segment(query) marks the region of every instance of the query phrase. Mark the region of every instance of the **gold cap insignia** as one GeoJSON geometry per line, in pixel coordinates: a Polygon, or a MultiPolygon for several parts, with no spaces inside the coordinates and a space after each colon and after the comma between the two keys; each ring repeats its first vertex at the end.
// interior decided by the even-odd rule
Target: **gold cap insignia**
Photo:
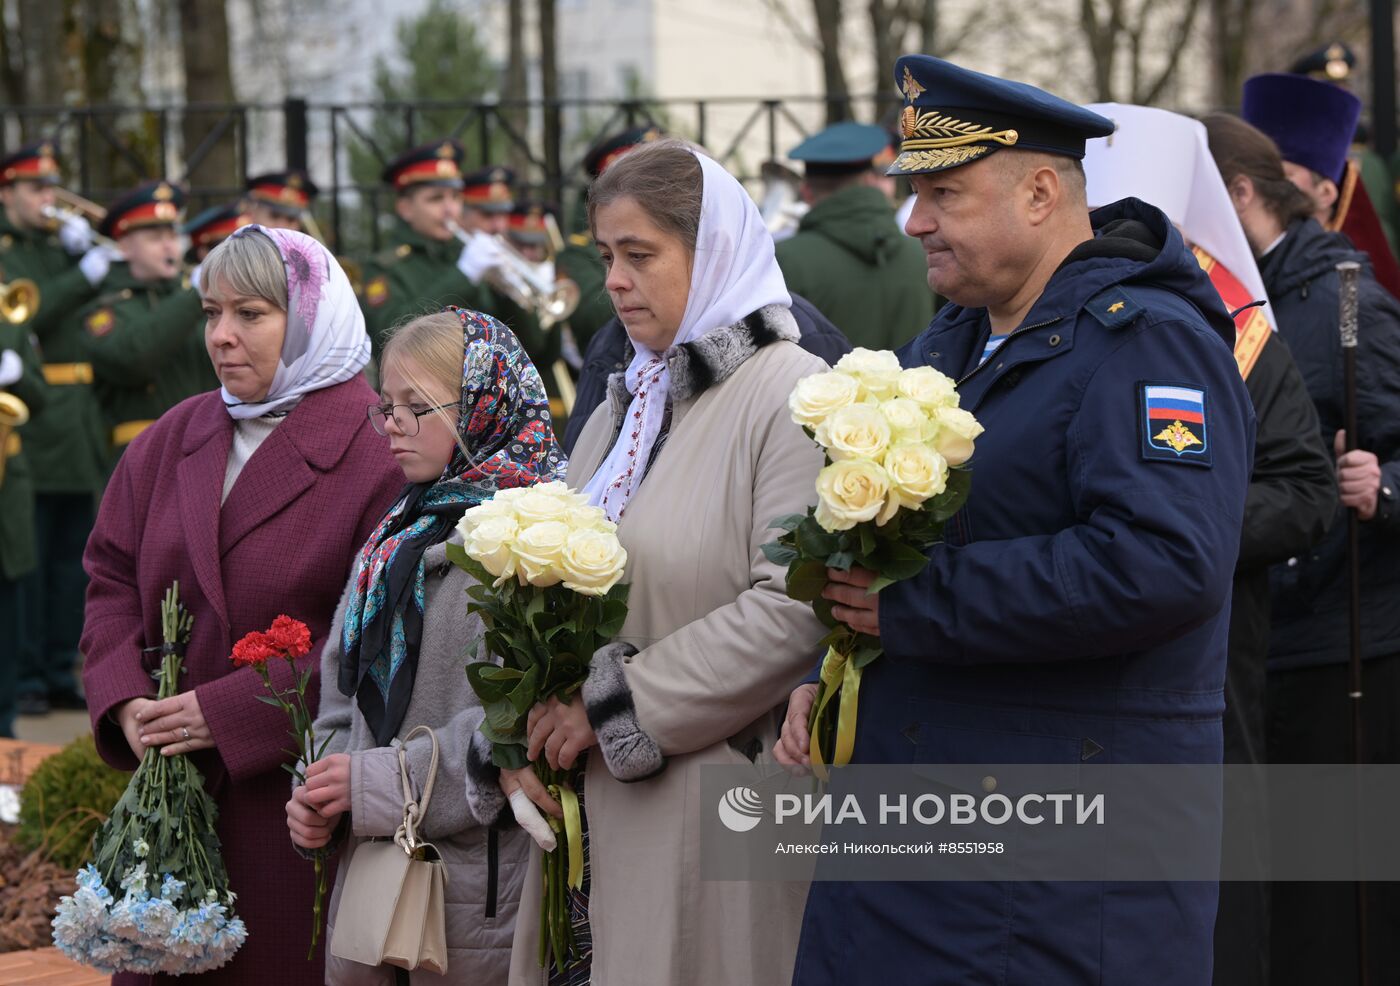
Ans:
{"type": "Polygon", "coordinates": [[[174,194],[169,185],[162,183],[156,187],[152,194],[153,198],[159,201],[167,201],[173,198],[174,194]]]}
{"type": "Polygon", "coordinates": [[[455,156],[455,151],[450,141],[444,141],[438,148],[436,153],[439,158],[451,158],[455,156]]]}
{"type": "Polygon", "coordinates": [[[901,89],[907,101],[912,104],[915,99],[925,91],[925,87],[918,83],[914,78],[908,67],[905,66],[901,89]]]}

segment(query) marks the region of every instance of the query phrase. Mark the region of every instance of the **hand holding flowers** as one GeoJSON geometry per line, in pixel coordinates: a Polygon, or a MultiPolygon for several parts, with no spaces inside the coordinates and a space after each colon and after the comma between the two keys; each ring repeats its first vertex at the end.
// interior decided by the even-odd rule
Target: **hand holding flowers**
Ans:
{"type": "Polygon", "coordinates": [[[817,505],[806,513],[779,518],[773,524],[785,533],[763,548],[770,561],[787,566],[787,595],[812,604],[817,615],[832,630],[822,642],[828,647],[810,723],[810,758],[818,774],[824,777],[827,758],[838,765],[848,762],[854,741],[856,697],[863,668],[880,656],[877,593],[893,582],[913,577],[927,565],[926,549],[941,539],[944,524],[964,505],[970,485],[968,462],[983,428],[969,412],[959,408],[955,382],[931,367],[902,369],[895,354],[857,348],[829,371],[799,380],[788,400],[791,415],[824,451],[827,463],[816,478],[817,505]]]}

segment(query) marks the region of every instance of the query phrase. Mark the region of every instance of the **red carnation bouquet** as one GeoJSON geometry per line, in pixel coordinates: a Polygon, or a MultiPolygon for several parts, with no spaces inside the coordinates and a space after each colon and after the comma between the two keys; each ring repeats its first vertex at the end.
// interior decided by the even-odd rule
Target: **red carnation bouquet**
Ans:
{"type": "MultiPolygon", "coordinates": [[[[305,782],[304,767],[322,758],[334,733],[318,742],[314,730],[314,717],[307,705],[307,693],[312,673],[310,667],[300,671],[294,662],[311,651],[311,634],[305,623],[280,614],[267,631],[248,633],[234,645],[231,659],[235,666],[253,668],[262,679],[270,695],[258,697],[260,701],[281,709],[288,716],[291,735],[297,748],[291,752],[296,758],[294,763],[282,765],[301,783],[305,782]],[[278,659],[285,660],[292,675],[292,686],[280,690],[273,682],[269,662],[278,659]]],[[[326,850],[313,850],[316,879],[316,893],[313,908],[313,930],[308,960],[314,955],[322,924],[323,906],[327,885],[326,850]]]]}

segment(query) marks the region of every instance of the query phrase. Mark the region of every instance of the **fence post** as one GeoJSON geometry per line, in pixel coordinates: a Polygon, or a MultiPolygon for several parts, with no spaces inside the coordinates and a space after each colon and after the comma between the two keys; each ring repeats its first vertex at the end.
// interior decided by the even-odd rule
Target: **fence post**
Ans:
{"type": "Polygon", "coordinates": [[[286,168],[291,169],[299,169],[304,171],[308,169],[308,159],[307,138],[308,122],[307,103],[304,98],[290,97],[283,102],[286,157],[286,168]]]}

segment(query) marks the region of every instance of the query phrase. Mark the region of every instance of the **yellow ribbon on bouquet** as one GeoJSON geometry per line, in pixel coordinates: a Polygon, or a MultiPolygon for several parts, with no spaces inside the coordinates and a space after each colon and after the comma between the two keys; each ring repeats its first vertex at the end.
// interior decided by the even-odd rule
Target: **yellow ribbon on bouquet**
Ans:
{"type": "Polygon", "coordinates": [[[570,786],[563,784],[549,786],[549,791],[560,804],[564,812],[563,826],[568,852],[568,869],[567,884],[569,888],[577,890],[582,888],[583,870],[583,855],[581,810],[577,794],[570,786]]]}
{"type": "Polygon", "coordinates": [[[854,747],[859,690],[863,669],[856,666],[850,655],[842,653],[833,646],[828,649],[821,665],[819,699],[810,723],[809,754],[813,771],[820,780],[826,781],[829,776],[821,745],[818,725],[827,706],[839,691],[834,746],[830,762],[831,766],[846,766],[850,761],[854,747]]]}

